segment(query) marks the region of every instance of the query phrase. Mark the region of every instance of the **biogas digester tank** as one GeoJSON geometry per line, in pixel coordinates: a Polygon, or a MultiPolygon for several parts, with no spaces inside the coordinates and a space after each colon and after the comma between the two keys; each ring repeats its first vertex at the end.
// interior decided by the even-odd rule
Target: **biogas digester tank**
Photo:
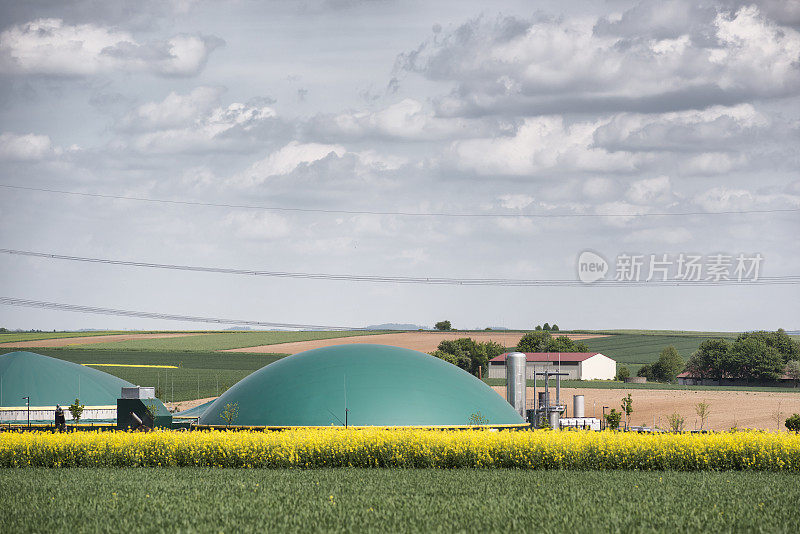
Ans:
{"type": "Polygon", "coordinates": [[[226,425],[221,415],[228,404],[237,404],[238,416],[230,423],[243,426],[345,426],[345,420],[351,426],[433,426],[446,425],[465,426],[474,423],[479,413],[485,425],[524,425],[524,420],[503,398],[476,377],[445,361],[417,351],[390,346],[369,344],[347,344],[311,350],[281,359],[249,375],[227,391],[205,410],[199,421],[200,425],[226,425]]]}

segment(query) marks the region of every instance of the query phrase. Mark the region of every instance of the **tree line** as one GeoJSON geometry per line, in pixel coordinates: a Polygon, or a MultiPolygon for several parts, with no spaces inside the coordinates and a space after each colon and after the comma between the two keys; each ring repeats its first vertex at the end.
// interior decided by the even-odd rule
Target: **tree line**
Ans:
{"type": "MultiPolygon", "coordinates": [[[[489,360],[506,352],[506,347],[494,341],[477,342],[470,338],[462,338],[454,340],[442,340],[436,350],[430,354],[459,367],[476,376],[487,369],[489,360]]],[[[573,341],[566,336],[552,337],[549,331],[535,331],[524,335],[514,349],[519,352],[588,352],[586,345],[582,343],[573,341]]]]}

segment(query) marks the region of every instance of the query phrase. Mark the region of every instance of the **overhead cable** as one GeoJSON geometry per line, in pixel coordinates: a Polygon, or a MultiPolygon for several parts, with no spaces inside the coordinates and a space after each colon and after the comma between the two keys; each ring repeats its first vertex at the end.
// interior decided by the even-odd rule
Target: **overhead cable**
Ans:
{"type": "Polygon", "coordinates": [[[0,248],[0,253],[14,255],[79,262],[155,269],[253,276],[298,279],[404,284],[479,286],[498,286],[521,287],[533,286],[544,287],[633,287],[669,286],[766,285],[789,285],[800,284],[800,275],[762,277],[755,279],[721,279],[677,280],[673,279],[661,280],[629,280],[603,279],[588,283],[575,279],[537,279],[418,277],[294,272],[228,268],[142,262],[78,256],[0,248]]]}
{"type": "Polygon", "coordinates": [[[225,319],[150,312],[126,310],[59,303],[0,296],[0,305],[15,306],[104,315],[166,320],[246,326],[252,326],[272,328],[284,328],[308,330],[363,330],[362,328],[322,325],[315,325],[244,320],[225,319]]]}

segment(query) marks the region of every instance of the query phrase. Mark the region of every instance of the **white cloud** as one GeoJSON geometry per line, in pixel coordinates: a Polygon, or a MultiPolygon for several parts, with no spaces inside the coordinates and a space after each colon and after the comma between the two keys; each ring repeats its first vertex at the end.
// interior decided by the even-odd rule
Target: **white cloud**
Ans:
{"type": "Polygon", "coordinates": [[[452,149],[455,165],[463,169],[471,169],[481,174],[529,175],[550,171],[629,171],[634,169],[639,157],[621,152],[613,153],[593,146],[593,134],[599,123],[581,122],[566,126],[561,116],[541,116],[527,119],[513,137],[474,139],[454,142],[452,149]]]}
{"type": "Polygon", "coordinates": [[[121,130],[135,133],[130,143],[137,151],[152,153],[172,153],[202,149],[230,149],[237,150],[247,145],[246,140],[234,139],[237,135],[245,137],[277,115],[272,107],[260,104],[232,103],[226,107],[220,106],[220,98],[224,90],[216,87],[199,87],[184,95],[172,92],[162,101],[145,103],[127,115],[121,122],[121,130]]]}
{"type": "Polygon", "coordinates": [[[44,159],[52,155],[53,151],[51,141],[48,135],[28,134],[17,134],[7,132],[0,134],[0,160],[15,160],[32,161],[44,159]]]}
{"type": "MultiPolygon", "coordinates": [[[[764,18],[756,6],[743,7],[733,15],[704,8],[692,10],[688,6],[675,16],[676,22],[686,20],[686,13],[693,11],[691,25],[683,24],[685,33],[674,35],[674,28],[665,33],[659,23],[671,15],[654,9],[655,20],[643,20],[635,33],[607,21],[590,17],[546,18],[539,16],[531,20],[500,16],[493,20],[483,17],[472,20],[448,33],[434,36],[413,51],[401,55],[398,60],[399,67],[437,81],[454,81],[457,85],[451,94],[438,100],[438,111],[449,116],[474,116],[482,114],[544,114],[563,111],[633,110],[650,111],[695,108],[756,97],[769,98],[793,95],[800,87],[800,32],[764,18]]],[[[679,12],[682,6],[675,4],[673,11],[679,12]]],[[[626,20],[629,27],[637,21],[626,20]]]]}
{"type": "Polygon", "coordinates": [[[590,198],[596,198],[601,199],[605,198],[613,191],[614,185],[612,180],[605,178],[596,177],[588,179],[584,183],[582,189],[583,194],[590,198]]]}
{"type": "Polygon", "coordinates": [[[517,210],[525,208],[531,204],[535,200],[532,196],[524,194],[507,194],[499,197],[502,207],[506,209],[513,209],[517,210]]]}
{"type": "Polygon", "coordinates": [[[221,43],[218,39],[189,35],[176,35],[164,41],[138,42],[130,33],[89,23],[74,25],[66,24],[62,19],[40,18],[24,24],[15,25],[0,33],[0,71],[18,73],[82,76],[117,70],[128,71],[145,71],[168,76],[187,76],[197,74],[203,67],[211,51],[221,43]]]}
{"type": "Polygon", "coordinates": [[[323,181],[340,184],[345,181],[374,178],[385,172],[396,171],[407,163],[405,158],[389,155],[384,155],[372,150],[360,152],[349,152],[340,144],[303,143],[292,141],[263,159],[252,164],[244,171],[233,176],[228,180],[229,184],[241,187],[250,187],[264,183],[275,177],[288,177],[287,180],[292,181],[292,174],[306,168],[312,168],[324,162],[329,162],[334,165],[323,172],[323,181]]]}
{"type": "Polygon", "coordinates": [[[671,190],[670,178],[666,176],[661,176],[655,178],[639,180],[632,183],[627,191],[626,196],[632,202],[638,204],[645,204],[650,203],[656,200],[667,198],[671,190]]]}
{"type": "Polygon", "coordinates": [[[224,225],[230,229],[237,237],[248,240],[271,240],[285,237],[289,234],[291,229],[287,220],[279,215],[271,213],[243,212],[229,214],[224,220],[224,225]]]}
{"type": "Polygon", "coordinates": [[[700,152],[712,149],[723,151],[738,150],[743,143],[751,143],[755,134],[764,135],[773,125],[770,118],[758,110],[751,104],[741,104],[734,106],[713,106],[705,109],[653,114],[621,113],[613,116],[608,123],[599,127],[594,135],[597,145],[612,150],[647,151],[667,151],[700,152]]]}
{"type": "Polygon", "coordinates": [[[474,136],[483,132],[506,130],[511,126],[506,124],[494,124],[484,121],[437,117],[418,100],[407,98],[377,111],[353,111],[336,115],[327,115],[315,117],[310,123],[310,129],[312,133],[322,132],[329,135],[353,137],[379,136],[388,138],[424,141],[474,136]]]}
{"type": "Polygon", "coordinates": [[[692,233],[687,229],[683,227],[666,227],[662,228],[653,228],[638,230],[628,233],[627,232],[622,241],[632,243],[655,243],[678,244],[687,242],[692,239],[692,233]]]}

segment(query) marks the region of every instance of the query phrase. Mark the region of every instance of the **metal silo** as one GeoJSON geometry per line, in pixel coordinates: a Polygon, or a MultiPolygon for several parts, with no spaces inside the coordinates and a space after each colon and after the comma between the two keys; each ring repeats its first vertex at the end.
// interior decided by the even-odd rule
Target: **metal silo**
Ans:
{"type": "Polygon", "coordinates": [[[526,356],[518,351],[507,355],[506,360],[507,400],[524,419],[526,406],[526,378],[525,374],[526,368],[526,356]]]}

